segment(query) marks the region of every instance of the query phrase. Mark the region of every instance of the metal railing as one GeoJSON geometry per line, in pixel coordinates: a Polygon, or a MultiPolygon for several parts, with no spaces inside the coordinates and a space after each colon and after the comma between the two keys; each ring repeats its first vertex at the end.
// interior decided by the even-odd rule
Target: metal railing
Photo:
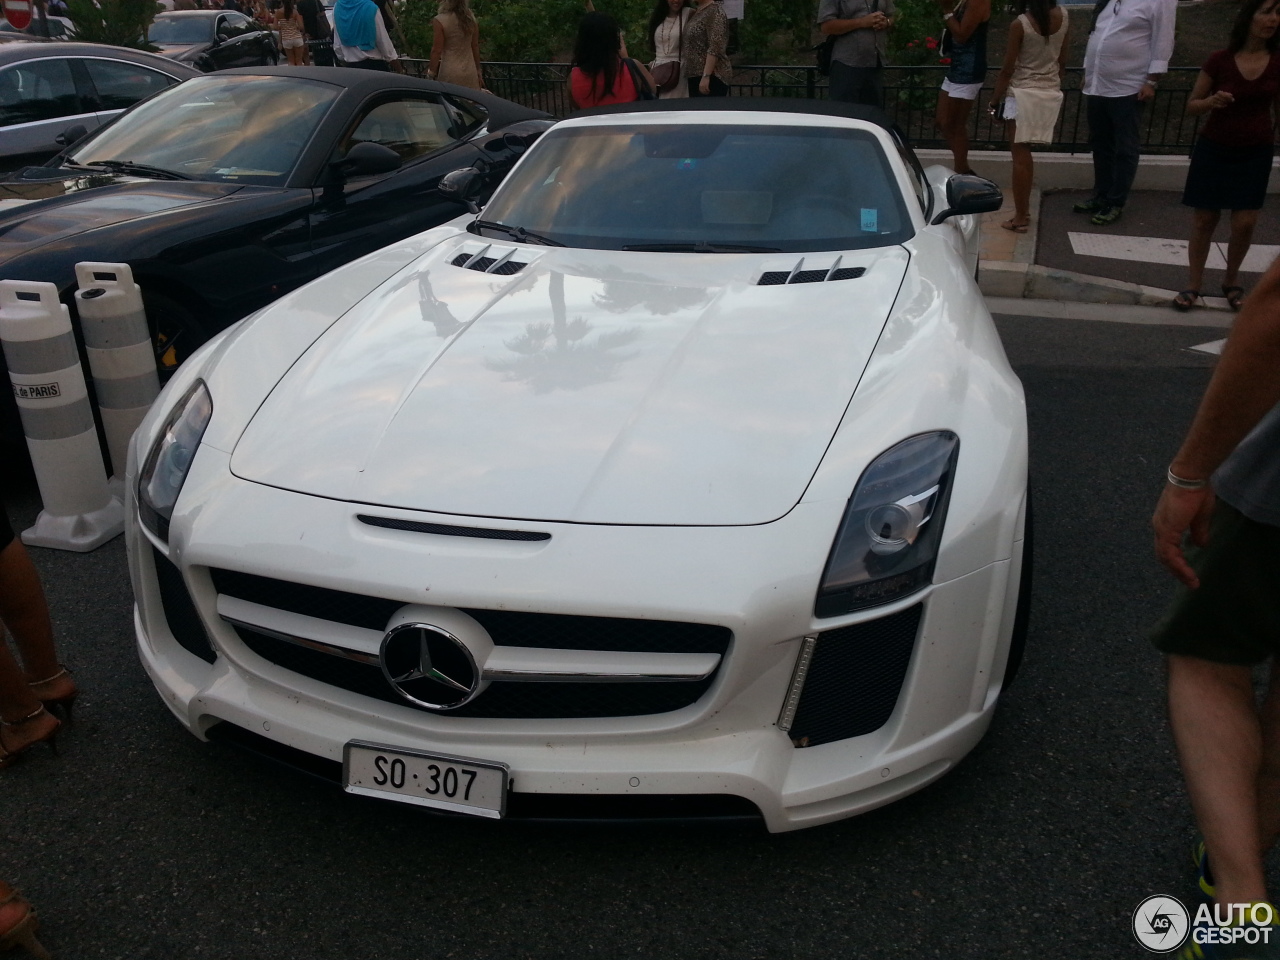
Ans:
{"type": "MultiPolygon", "coordinates": [[[[933,124],[938,91],[947,68],[943,66],[885,67],[886,110],[915,147],[946,147],[933,124]]],[[[1185,113],[1186,99],[1194,84],[1199,68],[1172,68],[1142,114],[1142,152],[1158,154],[1189,154],[1200,120],[1185,113]]],[[[563,118],[573,112],[567,89],[569,64],[490,62],[482,65],[486,82],[492,93],[563,118]]],[[[829,90],[826,79],[819,75],[815,66],[746,66],[735,69],[731,95],[827,99],[829,90]]],[[[1072,153],[1088,152],[1088,128],[1081,88],[1083,68],[1068,68],[1064,84],[1064,101],[1053,143],[1044,149],[1072,153]]],[[[992,67],[968,122],[973,149],[1006,149],[1008,144],[1002,123],[992,120],[987,111],[998,68],[992,67]]],[[[425,74],[425,61],[406,61],[411,72],[425,74]]]]}

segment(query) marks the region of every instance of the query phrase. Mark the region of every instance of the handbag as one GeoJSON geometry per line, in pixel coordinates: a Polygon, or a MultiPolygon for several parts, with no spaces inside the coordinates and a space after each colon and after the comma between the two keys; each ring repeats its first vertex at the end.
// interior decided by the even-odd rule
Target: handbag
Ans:
{"type": "Polygon", "coordinates": [[[642,101],[656,100],[657,96],[640,70],[637,63],[632,58],[626,58],[624,62],[629,72],[638,95],[637,100],[642,101]]]}
{"type": "Polygon", "coordinates": [[[824,77],[830,75],[836,37],[835,35],[830,35],[821,43],[812,48],[815,55],[818,73],[824,77]]]}
{"type": "Polygon", "coordinates": [[[652,66],[651,71],[659,93],[668,92],[674,89],[679,85],[681,74],[681,63],[677,61],[666,61],[652,66]]]}

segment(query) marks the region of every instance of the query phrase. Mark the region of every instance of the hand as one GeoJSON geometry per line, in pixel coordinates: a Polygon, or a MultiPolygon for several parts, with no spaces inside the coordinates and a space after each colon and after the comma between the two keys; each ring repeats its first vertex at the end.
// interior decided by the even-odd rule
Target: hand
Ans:
{"type": "Polygon", "coordinates": [[[1228,106],[1234,102],[1234,97],[1230,92],[1224,91],[1218,91],[1206,98],[1210,110],[1219,109],[1228,106]]]}
{"type": "Polygon", "coordinates": [[[1140,102],[1148,101],[1154,98],[1156,90],[1155,86],[1148,81],[1144,83],[1137,95],[1137,100],[1140,102]]]}
{"type": "Polygon", "coordinates": [[[883,13],[878,11],[870,15],[872,29],[879,31],[887,29],[890,25],[889,18],[883,13]]]}
{"type": "Polygon", "coordinates": [[[710,90],[711,88],[709,76],[703,76],[700,81],[699,88],[700,93],[705,96],[710,95],[710,90]]]}
{"type": "Polygon", "coordinates": [[[1158,503],[1152,521],[1156,557],[1177,579],[1191,589],[1199,588],[1199,578],[1187,562],[1182,547],[1184,534],[1190,532],[1192,543],[1203,547],[1208,541],[1210,520],[1216,499],[1212,488],[1207,486],[1198,490],[1187,490],[1167,483],[1158,503]]]}

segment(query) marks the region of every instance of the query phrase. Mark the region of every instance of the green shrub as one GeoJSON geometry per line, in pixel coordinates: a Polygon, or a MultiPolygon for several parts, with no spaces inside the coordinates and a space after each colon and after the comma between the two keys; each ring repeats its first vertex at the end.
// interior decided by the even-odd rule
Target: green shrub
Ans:
{"type": "Polygon", "coordinates": [[[147,30],[159,9],[154,0],[71,0],[67,0],[69,18],[75,25],[76,41],[109,44],[150,51],[159,49],[145,40],[147,30]]]}

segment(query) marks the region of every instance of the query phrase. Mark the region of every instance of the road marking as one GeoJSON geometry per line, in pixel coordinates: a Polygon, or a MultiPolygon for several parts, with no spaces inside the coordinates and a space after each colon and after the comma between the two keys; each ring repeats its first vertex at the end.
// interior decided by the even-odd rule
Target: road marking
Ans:
{"type": "MultiPolygon", "coordinates": [[[[1078,255],[1187,267],[1188,263],[1186,239],[1171,239],[1076,232],[1069,232],[1068,236],[1074,253],[1078,255]]],[[[1255,245],[1251,247],[1241,266],[1242,272],[1264,273],[1280,253],[1280,245],[1255,245]]],[[[1211,246],[1205,266],[1210,269],[1225,269],[1227,244],[1215,242],[1211,246]]]]}
{"type": "Polygon", "coordinates": [[[1188,349],[1195,351],[1213,355],[1221,355],[1226,339],[1216,340],[1193,346],[1188,349]]]}

